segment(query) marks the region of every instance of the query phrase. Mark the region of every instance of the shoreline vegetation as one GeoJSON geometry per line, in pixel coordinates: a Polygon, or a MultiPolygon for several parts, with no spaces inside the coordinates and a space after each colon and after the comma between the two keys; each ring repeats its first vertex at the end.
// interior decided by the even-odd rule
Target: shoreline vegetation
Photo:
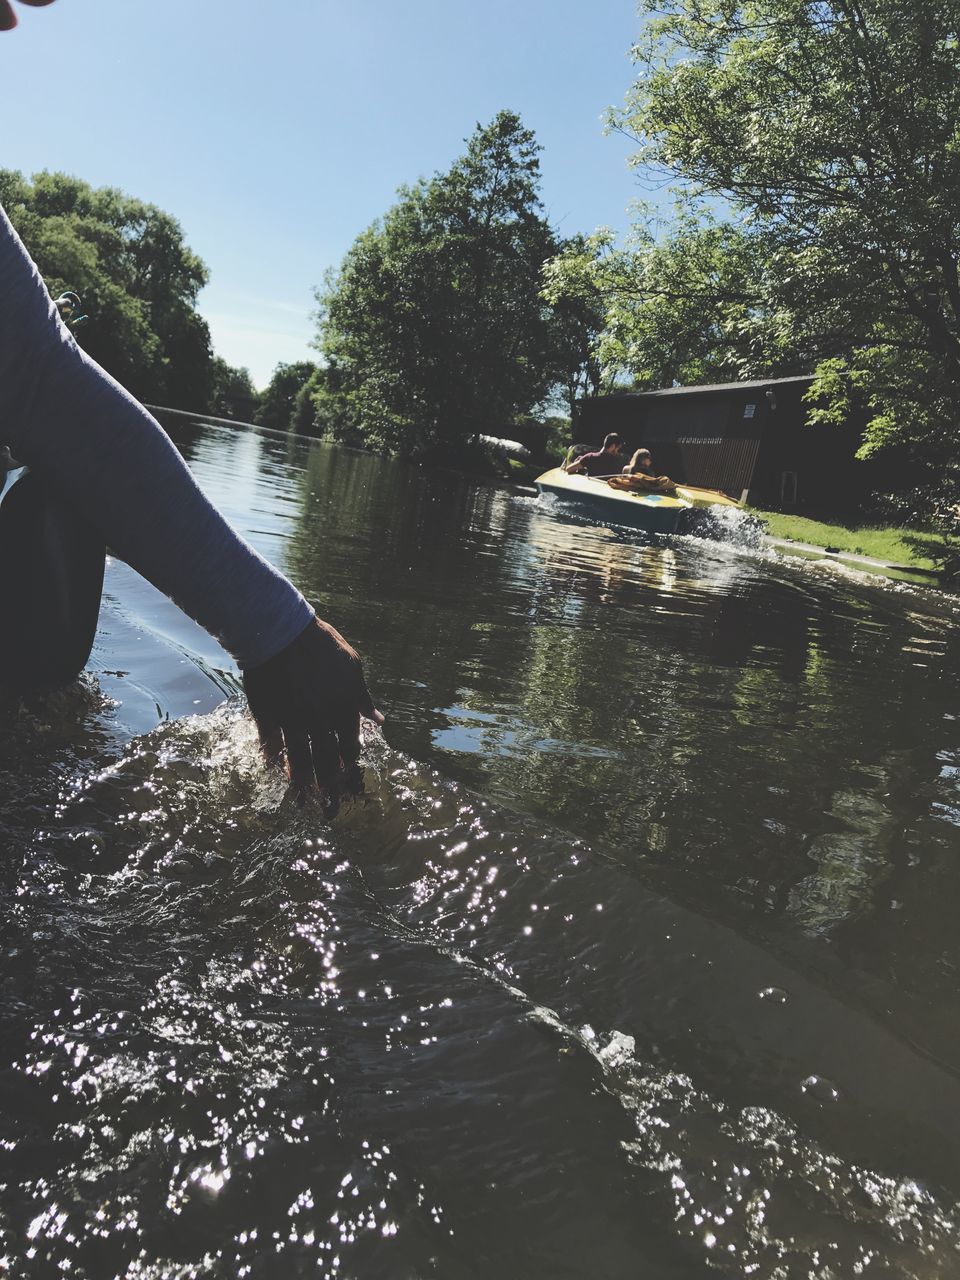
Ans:
{"type": "MultiPolygon", "coordinates": [[[[866,557],[893,568],[929,575],[945,582],[956,580],[960,571],[960,541],[934,528],[911,527],[862,522],[855,517],[846,519],[770,511],[749,507],[745,511],[763,522],[768,537],[788,543],[822,549],[825,553],[866,557]]],[[[563,454],[547,457],[541,462],[521,461],[515,458],[497,459],[489,449],[486,453],[486,466],[481,465],[479,454],[473,465],[444,462],[439,465],[477,482],[528,488],[543,470],[559,464],[563,454]]],[[[432,465],[428,459],[419,465],[432,465]]]]}
{"type": "MultiPolygon", "coordinates": [[[[864,523],[854,519],[821,518],[749,507],[745,511],[763,522],[768,537],[793,545],[801,552],[806,546],[819,549],[826,553],[867,557],[892,568],[927,575],[944,584],[955,581],[960,573],[960,542],[934,529],[864,523]]],[[[559,465],[566,450],[551,448],[541,460],[524,460],[499,454],[491,445],[472,442],[466,449],[445,455],[405,459],[412,465],[451,473],[475,483],[524,491],[530,490],[537,476],[549,467],[559,465]]],[[[213,420],[243,428],[252,427],[333,444],[345,444],[327,435],[300,432],[287,428],[225,418],[213,420]]],[[[149,405],[162,415],[172,412],[175,416],[198,421],[210,420],[212,415],[192,413],[149,405]]],[[[363,452],[374,452],[362,441],[346,444],[363,452]]]]}
{"type": "MultiPolygon", "coordinates": [[[[946,584],[960,575],[960,542],[935,529],[860,522],[854,519],[822,518],[750,507],[744,510],[761,521],[769,538],[796,546],[799,551],[811,546],[826,553],[867,557],[889,567],[931,576],[946,584]]],[[[524,460],[499,454],[489,443],[472,442],[462,450],[443,455],[406,459],[411,465],[450,472],[475,483],[528,491],[542,470],[558,465],[566,451],[551,447],[541,460],[524,460]]],[[[335,444],[342,443],[329,436],[298,432],[290,428],[219,418],[214,420],[242,428],[251,427],[335,444]]],[[[211,416],[149,405],[159,413],[198,421],[211,420],[211,416]]],[[[364,441],[346,445],[367,452],[374,452],[364,441]]]]}
{"type": "Polygon", "coordinates": [[[801,515],[751,509],[749,513],[762,521],[769,536],[792,543],[813,545],[827,551],[868,557],[892,566],[949,577],[956,574],[955,562],[960,558],[960,544],[937,531],[878,525],[861,525],[854,521],[820,520],[801,515]]]}

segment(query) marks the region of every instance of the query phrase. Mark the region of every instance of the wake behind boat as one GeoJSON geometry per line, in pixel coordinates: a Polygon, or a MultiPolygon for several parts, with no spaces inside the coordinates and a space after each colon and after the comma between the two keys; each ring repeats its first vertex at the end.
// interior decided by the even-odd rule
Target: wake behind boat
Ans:
{"type": "Polygon", "coordinates": [[[696,519],[696,512],[723,507],[741,510],[741,504],[720,492],[677,484],[673,493],[642,492],[617,489],[607,483],[607,477],[593,477],[582,474],[571,474],[556,466],[542,474],[534,481],[540,493],[552,495],[565,505],[589,517],[649,532],[666,534],[689,531],[696,519]]]}

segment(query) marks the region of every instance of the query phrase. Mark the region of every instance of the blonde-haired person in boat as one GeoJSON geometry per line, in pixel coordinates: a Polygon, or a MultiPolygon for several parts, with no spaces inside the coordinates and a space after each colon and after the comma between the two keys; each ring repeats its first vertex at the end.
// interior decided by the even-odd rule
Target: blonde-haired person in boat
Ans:
{"type": "Polygon", "coordinates": [[[623,468],[622,476],[613,477],[607,482],[614,488],[639,492],[673,494],[676,490],[676,484],[666,475],[659,476],[654,473],[652,455],[647,448],[639,448],[634,453],[629,464],[623,468]]]}

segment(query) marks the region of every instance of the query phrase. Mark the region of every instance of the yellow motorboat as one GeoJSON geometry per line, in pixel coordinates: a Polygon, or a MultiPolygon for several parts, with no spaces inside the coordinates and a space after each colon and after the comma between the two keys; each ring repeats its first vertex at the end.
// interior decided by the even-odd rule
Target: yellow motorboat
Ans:
{"type": "Polygon", "coordinates": [[[590,517],[654,533],[672,533],[685,530],[691,526],[693,513],[713,508],[730,507],[740,510],[741,504],[721,492],[679,484],[672,493],[633,491],[615,488],[608,484],[606,478],[567,473],[558,467],[550,469],[535,480],[539,492],[551,495],[563,503],[590,517]]]}

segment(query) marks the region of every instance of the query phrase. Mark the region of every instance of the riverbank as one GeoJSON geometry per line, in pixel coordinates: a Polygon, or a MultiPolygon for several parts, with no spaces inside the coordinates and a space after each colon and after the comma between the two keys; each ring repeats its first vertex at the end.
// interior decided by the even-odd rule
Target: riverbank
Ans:
{"type": "Polygon", "coordinates": [[[859,527],[819,521],[796,515],[753,509],[751,513],[764,522],[768,534],[775,540],[820,547],[832,552],[849,553],[887,564],[929,573],[942,571],[945,562],[960,554],[960,548],[956,543],[933,531],[876,526],[859,527]]]}

